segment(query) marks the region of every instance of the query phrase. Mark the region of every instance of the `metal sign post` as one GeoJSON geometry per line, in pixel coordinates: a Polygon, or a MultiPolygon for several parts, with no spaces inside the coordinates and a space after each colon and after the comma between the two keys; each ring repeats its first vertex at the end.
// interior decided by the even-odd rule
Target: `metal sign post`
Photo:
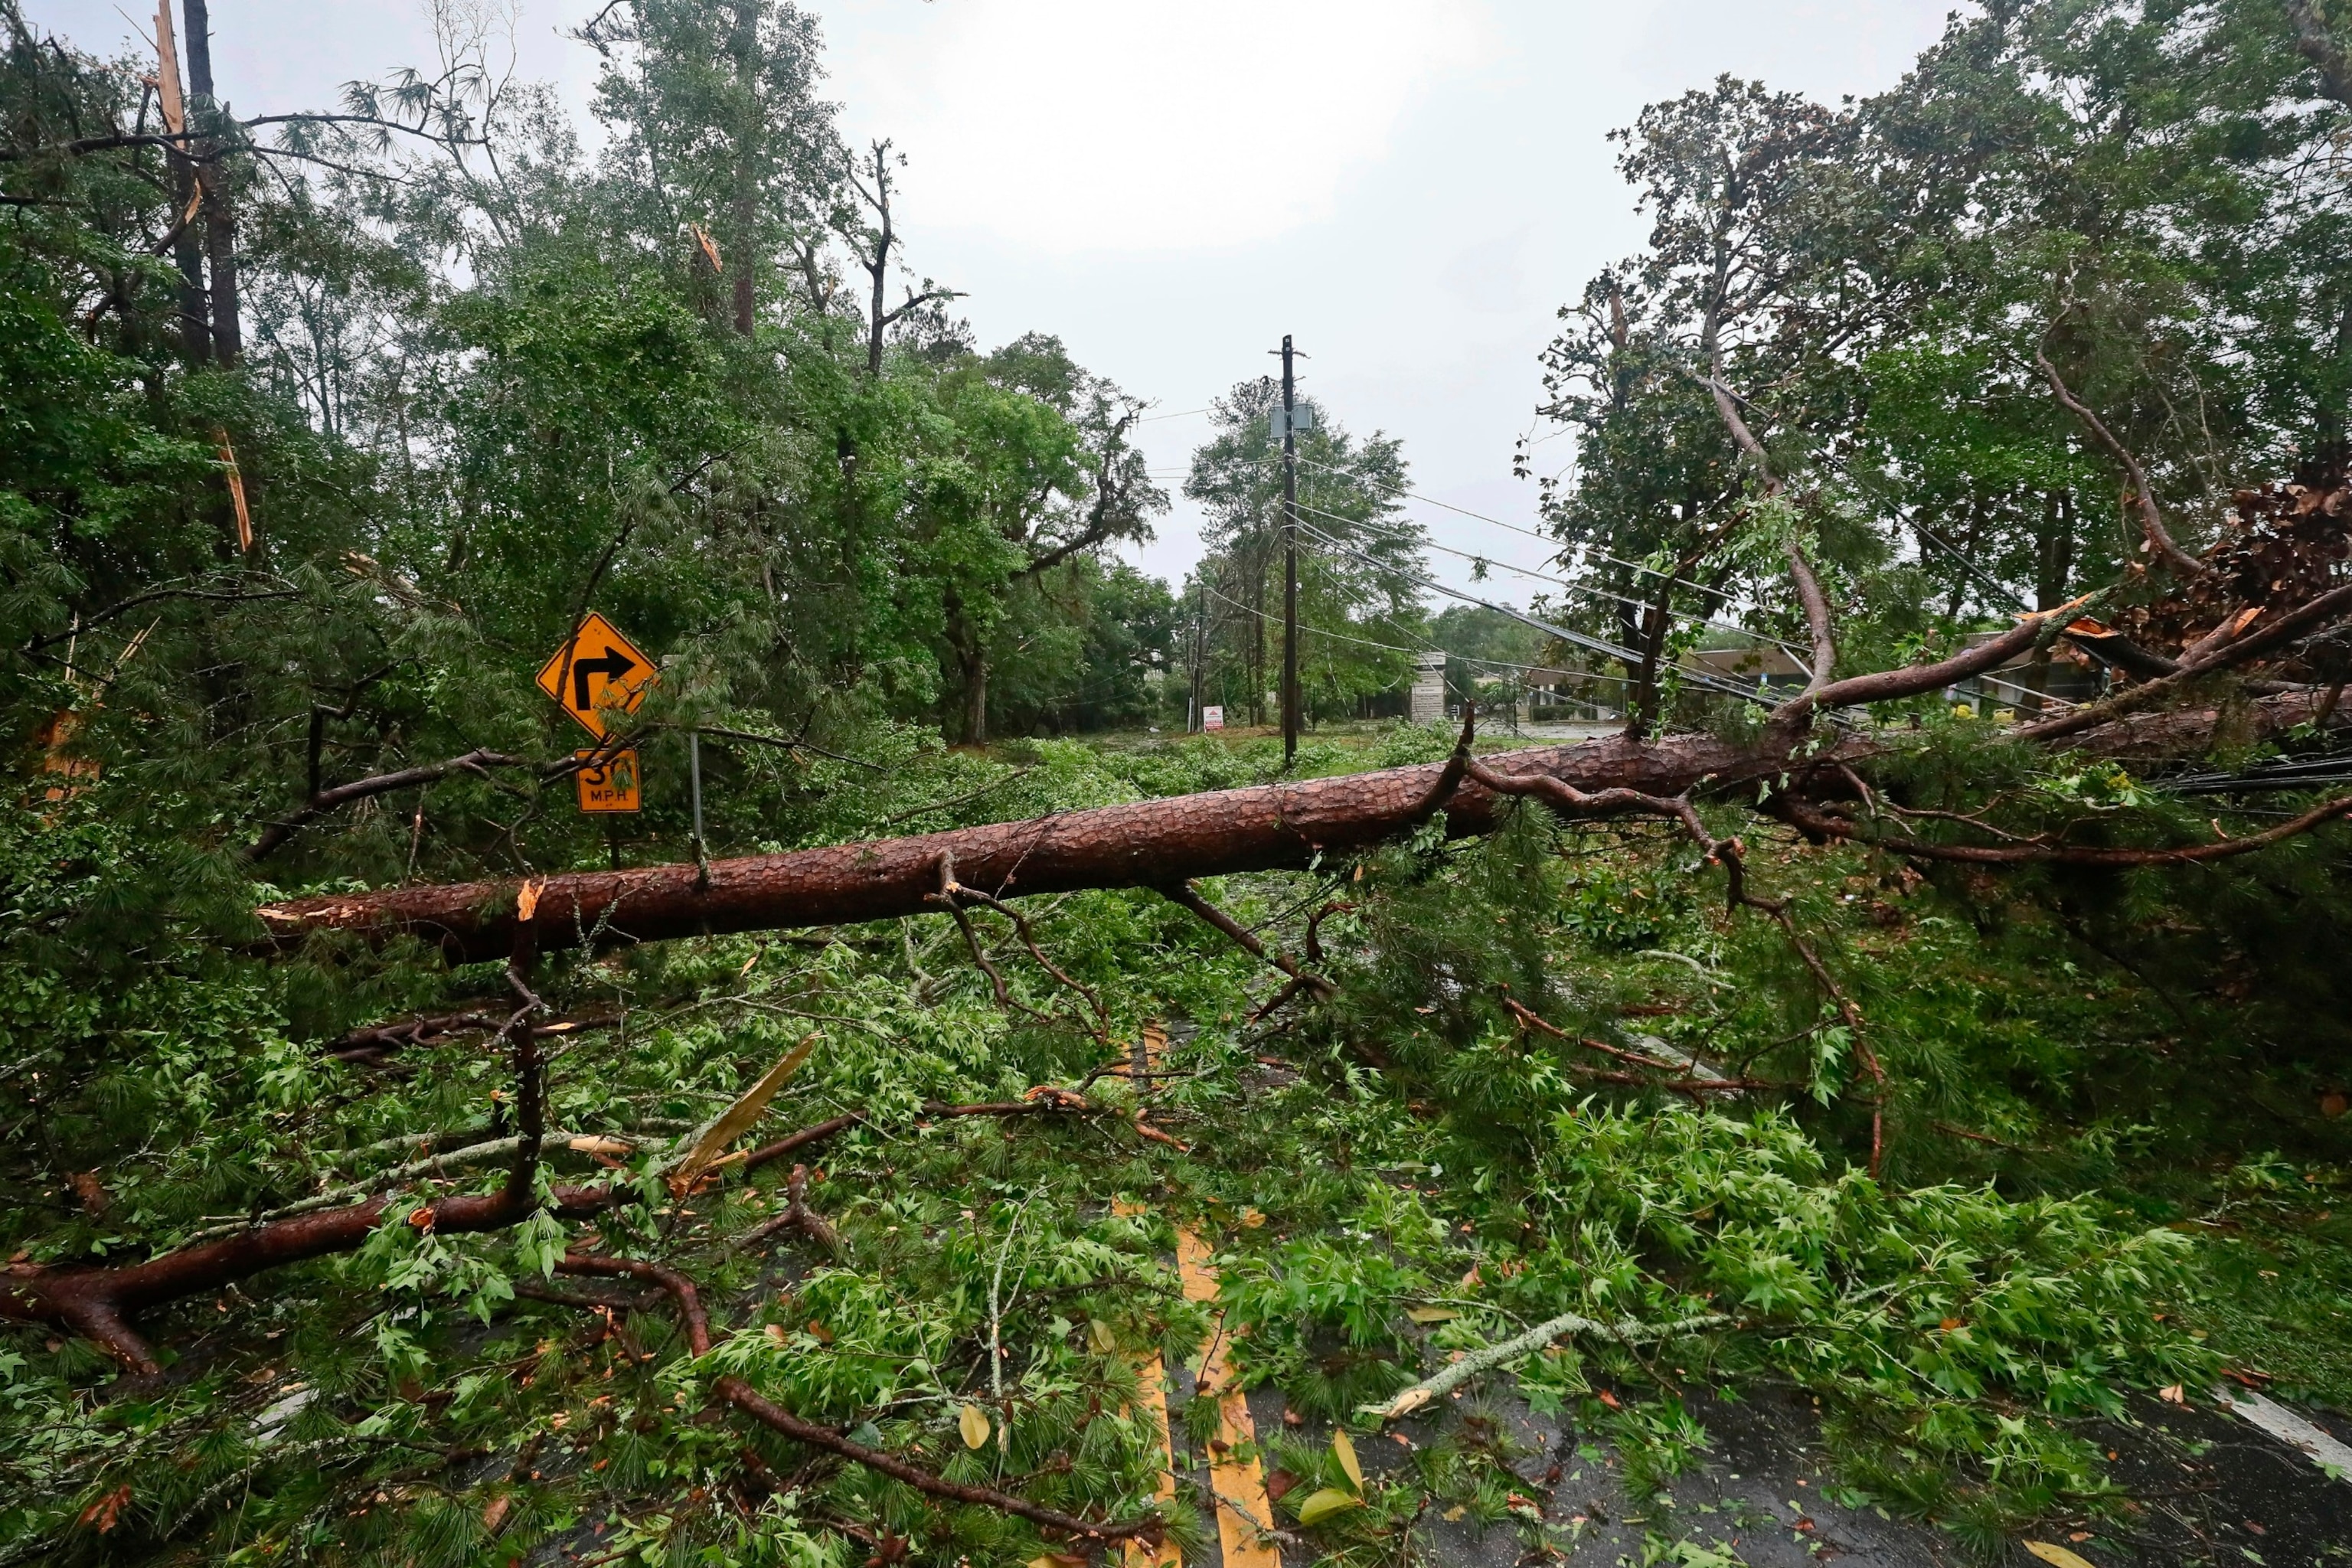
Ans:
{"type": "Polygon", "coordinates": [[[701,774],[699,751],[699,729],[689,731],[690,783],[693,839],[698,859],[703,854],[704,843],[701,774]]]}

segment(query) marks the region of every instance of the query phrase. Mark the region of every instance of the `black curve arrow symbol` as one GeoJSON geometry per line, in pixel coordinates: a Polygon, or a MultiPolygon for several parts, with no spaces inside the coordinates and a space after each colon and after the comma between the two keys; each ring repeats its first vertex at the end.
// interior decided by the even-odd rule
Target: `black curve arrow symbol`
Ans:
{"type": "Polygon", "coordinates": [[[574,678],[575,708],[583,712],[592,710],[587,690],[591,673],[604,673],[609,681],[615,682],[637,666],[636,661],[606,644],[604,658],[592,660],[575,660],[572,667],[574,678]]]}

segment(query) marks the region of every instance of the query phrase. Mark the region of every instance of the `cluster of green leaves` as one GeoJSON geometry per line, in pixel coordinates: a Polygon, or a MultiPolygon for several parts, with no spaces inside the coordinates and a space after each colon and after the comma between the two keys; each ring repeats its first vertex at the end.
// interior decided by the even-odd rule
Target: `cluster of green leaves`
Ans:
{"type": "Polygon", "coordinates": [[[1591,279],[1546,354],[1549,413],[1578,437],[1573,468],[1543,480],[1549,521],[1595,595],[1573,595],[1559,613],[1646,654],[1664,630],[1643,614],[1679,567],[1671,606],[1681,616],[1737,614],[1751,630],[1806,646],[1805,622],[1776,550],[1737,560],[1722,545],[1766,524],[1764,502],[1793,505],[1843,617],[1842,667],[1882,668],[1906,638],[1950,632],[2130,578],[2147,563],[2123,468],[2109,439],[2133,453],[2178,537],[2193,550],[2214,534],[2238,488],[2344,459],[2352,384],[2352,195],[2339,155],[2348,104],[2342,18],[2267,0],[2178,0],[2153,5],[2092,0],[2032,0],[1957,17],[1895,88],[1836,109],[1732,77],[1649,107],[1622,132],[1620,166],[1652,226],[1642,249],[1591,279]],[[2101,421],[2103,437],[2053,395],[2053,374],[2101,421]],[[1733,430],[1729,409],[1760,446],[1769,479],[1733,430]]]}

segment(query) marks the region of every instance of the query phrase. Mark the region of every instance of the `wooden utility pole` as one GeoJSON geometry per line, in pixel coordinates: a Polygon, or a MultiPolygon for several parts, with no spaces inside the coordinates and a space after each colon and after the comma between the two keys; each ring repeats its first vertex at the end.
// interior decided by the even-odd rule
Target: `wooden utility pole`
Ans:
{"type": "Polygon", "coordinates": [[[1188,656],[1189,685],[1186,731],[1190,733],[1201,729],[1203,691],[1203,666],[1205,645],[1205,583],[1196,578],[1193,587],[1193,611],[1188,656]]]}
{"type": "Polygon", "coordinates": [[[1283,446],[1284,462],[1284,513],[1283,529],[1285,568],[1283,668],[1281,696],[1285,768],[1292,766],[1297,746],[1300,725],[1297,654],[1297,434],[1293,339],[1286,333],[1282,344],[1283,446]]]}

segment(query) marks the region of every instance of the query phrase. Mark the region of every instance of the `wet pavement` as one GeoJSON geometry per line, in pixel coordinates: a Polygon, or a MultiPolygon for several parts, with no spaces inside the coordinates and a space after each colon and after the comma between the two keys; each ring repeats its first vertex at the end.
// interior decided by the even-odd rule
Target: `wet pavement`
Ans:
{"type": "MultiPolygon", "coordinates": [[[[1448,1519],[1434,1502],[1412,1526],[1408,1561],[1441,1568],[1513,1568],[1546,1563],[1582,1567],[1777,1568],[1835,1562],[1859,1568],[1931,1568],[2047,1563],[2020,1540],[1987,1557],[1937,1526],[1831,1500],[1846,1493],[1829,1468],[1811,1397],[1785,1388],[1748,1389],[1735,1401],[1694,1397],[1687,1408],[1708,1436],[1693,1466],[1655,1495],[1639,1499],[1625,1485],[1622,1458],[1600,1434],[1577,1432],[1571,1417],[1539,1417],[1499,1379],[1482,1394],[1355,1441],[1368,1480],[1409,1467],[1412,1452],[1467,1415],[1489,1424],[1520,1480],[1512,1514],[1483,1528],[1468,1517],[1448,1519]]],[[[2112,1518],[2047,1521],[2030,1536],[2100,1568],[2336,1567],[2352,1564],[2352,1478],[2333,1478],[2307,1455],[2210,1403],[2181,1407],[2145,1400],[2126,1422],[2085,1428],[2109,1453],[2126,1500],[2112,1518]]],[[[1260,1435],[1286,1430],[1280,1392],[1260,1387],[1248,1399],[1260,1435]]],[[[1295,1531],[1278,1542],[1284,1568],[1307,1568],[1320,1553],[1295,1531]]],[[[1182,1406],[1191,1379],[1180,1369],[1171,1410],[1183,1474],[1182,1406]]],[[[2352,1438],[2352,1419],[2301,1411],[2336,1439],[2352,1438]]],[[[1309,1421],[1287,1428],[1302,1440],[1328,1444],[1328,1424],[1309,1421]]],[[[1199,1568],[1223,1568],[1214,1545],[1193,1558],[1199,1568]]]]}

